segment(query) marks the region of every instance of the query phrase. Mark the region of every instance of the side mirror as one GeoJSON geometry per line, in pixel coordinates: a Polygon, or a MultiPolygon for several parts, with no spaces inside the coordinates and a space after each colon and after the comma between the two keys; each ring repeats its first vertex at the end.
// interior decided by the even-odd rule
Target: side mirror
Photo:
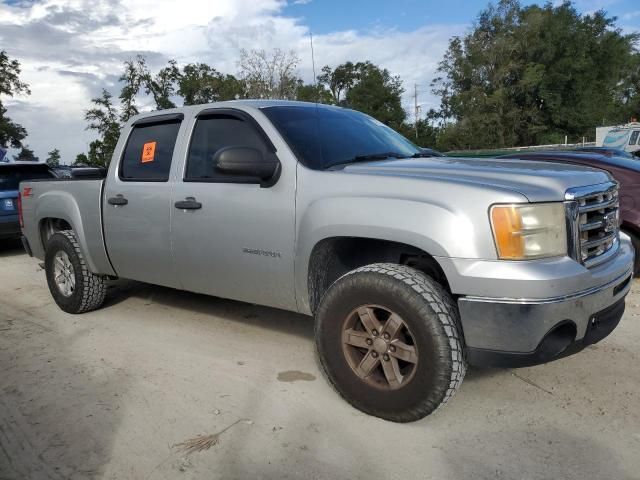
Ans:
{"type": "Polygon", "coordinates": [[[251,147],[235,146],[231,146],[220,149],[214,156],[213,161],[216,169],[221,172],[232,175],[254,177],[264,182],[273,178],[278,172],[280,167],[280,163],[274,155],[265,156],[262,151],[251,147]]]}

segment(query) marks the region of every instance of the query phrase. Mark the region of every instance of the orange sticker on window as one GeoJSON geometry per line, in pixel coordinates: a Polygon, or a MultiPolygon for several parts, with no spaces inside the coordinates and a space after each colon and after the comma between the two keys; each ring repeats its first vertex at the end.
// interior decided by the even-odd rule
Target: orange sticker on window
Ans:
{"type": "Polygon", "coordinates": [[[156,143],[155,141],[151,142],[148,142],[143,145],[142,154],[141,159],[142,163],[153,162],[154,160],[155,153],[156,143]]]}

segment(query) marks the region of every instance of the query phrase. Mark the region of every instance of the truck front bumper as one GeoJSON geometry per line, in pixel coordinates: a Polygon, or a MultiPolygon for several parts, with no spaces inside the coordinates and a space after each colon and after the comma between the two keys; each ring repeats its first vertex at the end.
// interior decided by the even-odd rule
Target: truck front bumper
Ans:
{"type": "MultiPolygon", "coordinates": [[[[521,290],[524,298],[476,295],[460,295],[458,303],[469,364],[481,366],[510,367],[528,366],[547,362],[569,355],[603,339],[615,329],[623,315],[625,298],[631,287],[634,252],[627,236],[621,240],[617,254],[607,263],[587,271],[598,279],[606,278],[605,282],[570,293],[565,292],[540,298],[526,298],[527,287],[532,281],[527,262],[521,262],[521,290]]],[[[567,274],[556,269],[549,272],[548,284],[554,285],[557,280],[554,276],[567,274]]],[[[543,281],[539,268],[534,276],[537,281],[543,281]]],[[[511,280],[517,284],[518,279],[511,280]]]]}

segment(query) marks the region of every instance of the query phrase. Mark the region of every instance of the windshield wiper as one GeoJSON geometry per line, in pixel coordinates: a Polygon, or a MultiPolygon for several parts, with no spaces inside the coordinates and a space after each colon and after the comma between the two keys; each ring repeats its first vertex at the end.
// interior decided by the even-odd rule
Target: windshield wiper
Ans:
{"type": "Polygon", "coordinates": [[[431,153],[421,152],[411,155],[409,158],[431,158],[436,156],[431,153]]]}
{"type": "Polygon", "coordinates": [[[397,152],[386,152],[382,153],[371,154],[361,155],[357,155],[352,158],[348,160],[337,162],[330,165],[325,168],[331,168],[337,166],[354,163],[361,162],[381,160],[385,160],[389,158],[394,158],[398,159],[403,158],[407,158],[407,156],[397,152]]]}

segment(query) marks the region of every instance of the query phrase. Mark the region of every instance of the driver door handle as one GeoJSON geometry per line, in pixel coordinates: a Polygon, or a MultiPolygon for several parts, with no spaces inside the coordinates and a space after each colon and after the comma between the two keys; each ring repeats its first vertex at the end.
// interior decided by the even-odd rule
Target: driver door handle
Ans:
{"type": "Polygon", "coordinates": [[[186,199],[182,201],[175,202],[175,208],[183,210],[197,210],[202,208],[202,204],[196,201],[195,197],[186,197],[186,199]]]}
{"type": "Polygon", "coordinates": [[[110,205],[116,206],[120,206],[127,205],[129,201],[125,198],[120,194],[119,193],[116,197],[112,197],[107,200],[110,205]]]}

